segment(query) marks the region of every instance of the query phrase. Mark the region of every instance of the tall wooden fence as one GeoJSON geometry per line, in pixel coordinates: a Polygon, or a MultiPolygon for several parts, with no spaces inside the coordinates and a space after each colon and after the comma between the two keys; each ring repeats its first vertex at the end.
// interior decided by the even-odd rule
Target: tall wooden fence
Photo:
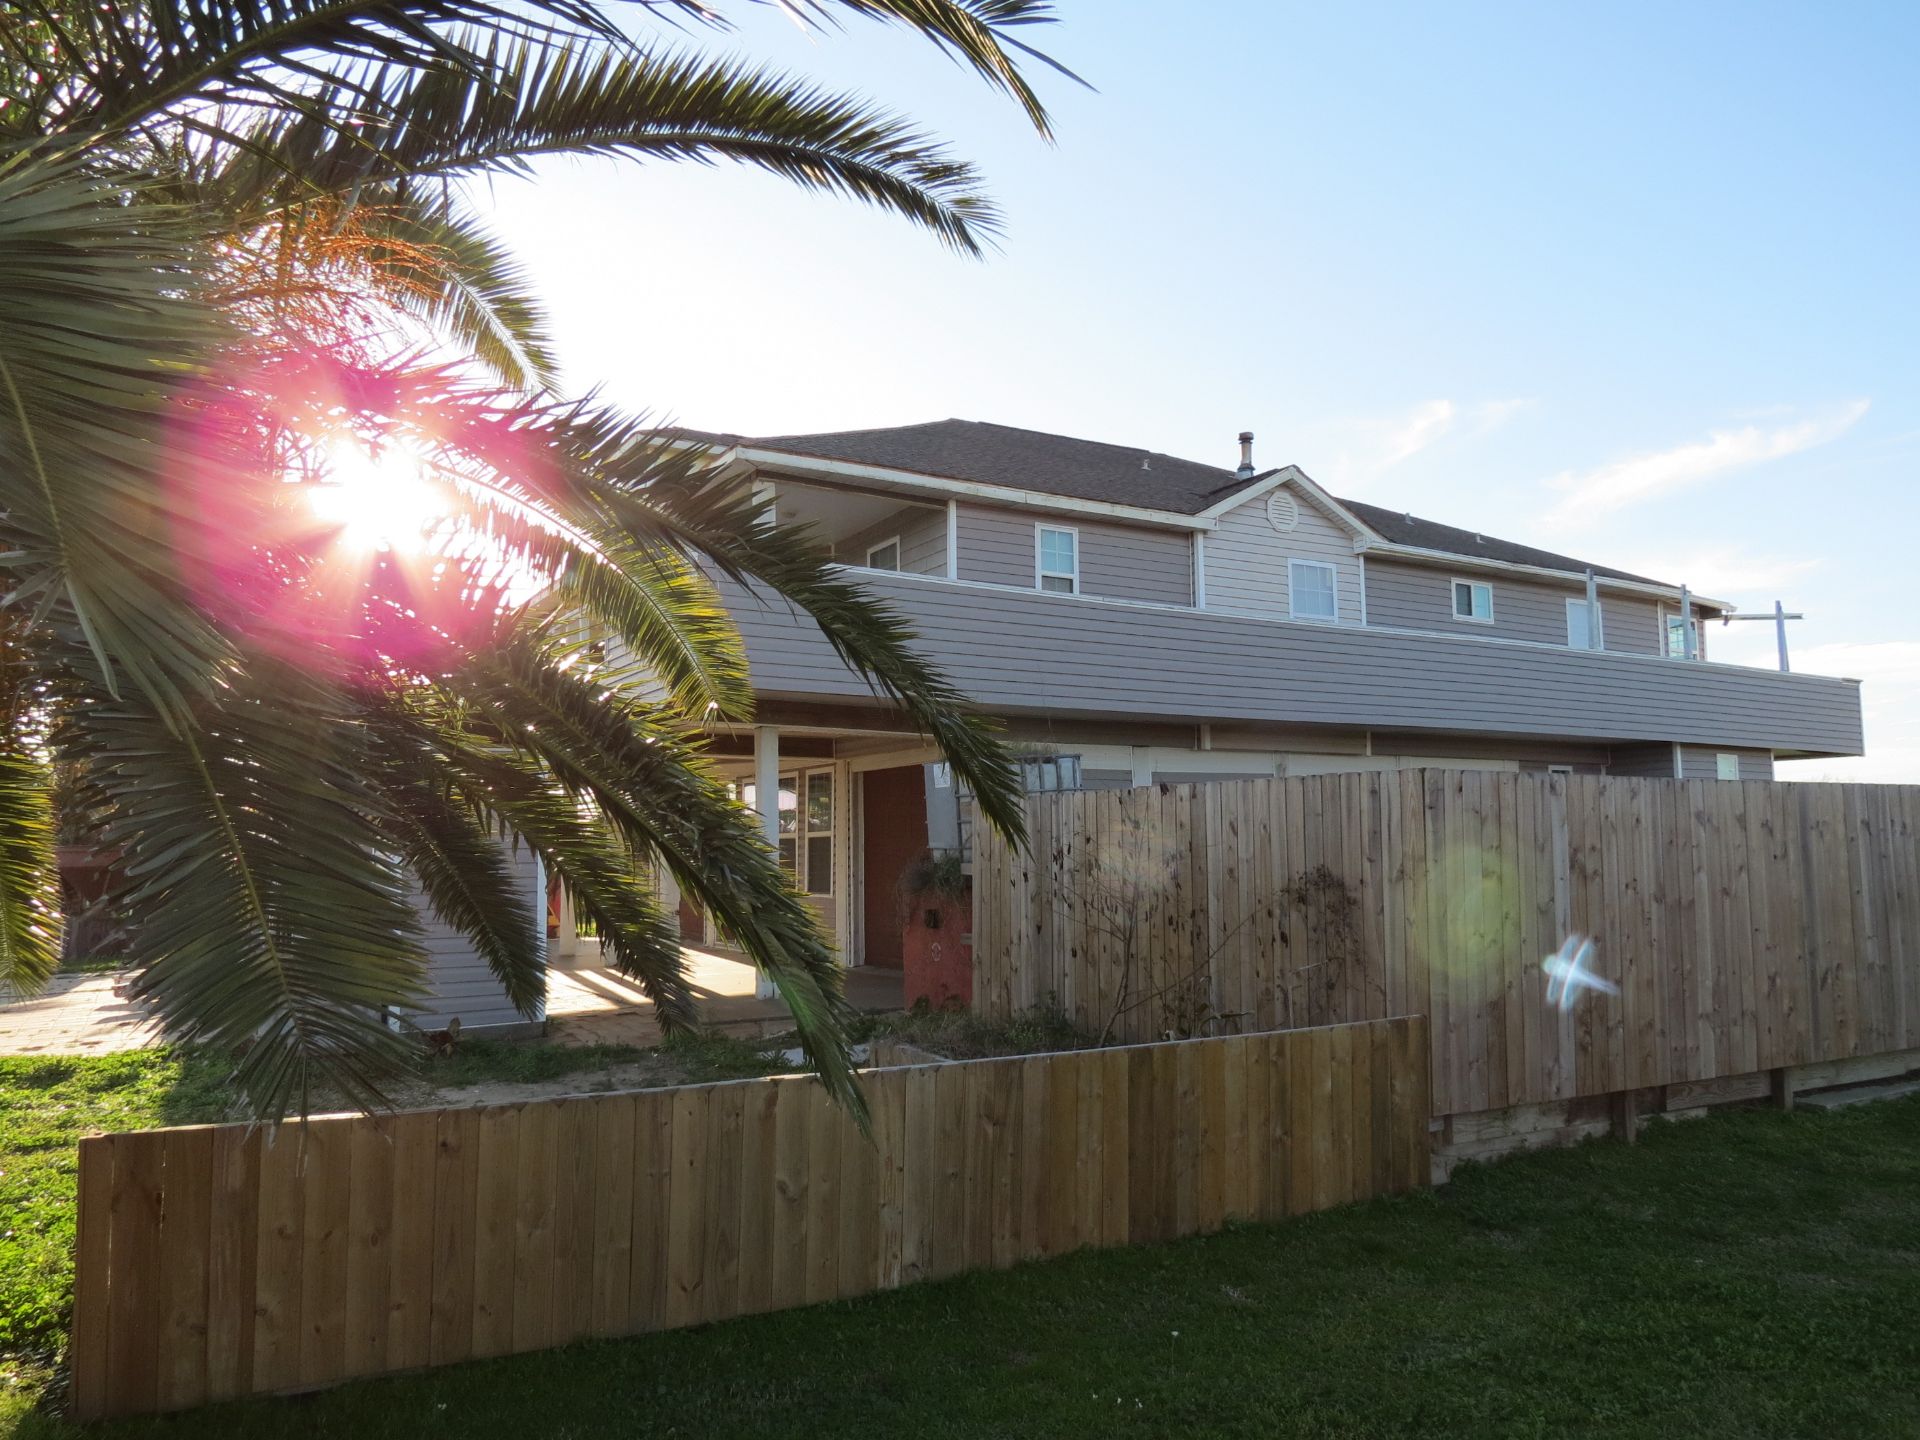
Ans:
{"type": "Polygon", "coordinates": [[[1427,770],[1034,796],[1029,802],[1032,851],[1021,858],[982,832],[975,853],[976,1004],[993,1015],[1057,1003],[1081,1024],[1131,1040],[1422,1013],[1431,1017],[1434,1111],[1442,1116],[1857,1057],[1920,1046],[1920,788],[1699,782],[1427,770]],[[1596,940],[1595,972],[1620,987],[1617,996],[1581,990],[1569,1009],[1552,1003],[1541,961],[1572,933],[1596,940]]]}
{"type": "Polygon", "coordinates": [[[794,1077],[393,1116],[319,1119],[269,1132],[228,1125],[109,1135],[81,1141],[75,1328],[71,1353],[74,1411],[82,1418],[123,1415],[780,1309],[1098,1245],[1116,1245],[1214,1230],[1230,1216],[1275,1218],[1428,1183],[1426,1023],[1419,1017],[1295,1032],[868,1072],[871,1145],[810,1079],[794,1077]]]}

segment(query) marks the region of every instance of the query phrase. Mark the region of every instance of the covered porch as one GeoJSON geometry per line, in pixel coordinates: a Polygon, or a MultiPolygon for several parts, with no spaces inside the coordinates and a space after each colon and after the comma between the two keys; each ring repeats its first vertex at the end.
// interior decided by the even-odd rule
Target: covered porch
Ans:
{"type": "MultiPolygon", "coordinates": [[[[782,714],[782,724],[716,728],[711,737],[713,764],[739,801],[754,814],[848,973],[847,994],[863,1009],[897,1008],[900,1003],[903,917],[898,886],[903,873],[928,852],[931,833],[946,834],[957,825],[958,805],[950,777],[934,749],[913,734],[782,714]]],[[[694,986],[714,1024],[748,1023],[785,1017],[776,997],[712,919],[663,874],[658,880],[662,902],[677,911],[694,986]]],[[[555,1019],[629,1009],[645,1003],[637,987],[601,964],[598,940],[581,932],[563,895],[549,901],[549,1016],[555,1019]]]]}

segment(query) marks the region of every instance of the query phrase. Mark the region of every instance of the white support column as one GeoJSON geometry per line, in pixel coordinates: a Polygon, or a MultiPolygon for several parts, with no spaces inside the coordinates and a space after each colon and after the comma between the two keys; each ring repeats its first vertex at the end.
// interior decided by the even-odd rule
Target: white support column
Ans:
{"type": "MultiPolygon", "coordinates": [[[[777,863],[779,847],[779,779],[780,759],[777,727],[756,725],[754,732],[755,809],[761,821],[762,834],[777,863]]],[[[778,993],[769,978],[762,973],[757,980],[756,993],[759,998],[772,998],[778,993]]]]}
{"type": "Polygon", "coordinates": [[[1204,533],[1194,532],[1192,546],[1193,584],[1192,587],[1194,607],[1201,609],[1207,608],[1204,533]]]}
{"type": "Polygon", "coordinates": [[[950,498],[947,505],[946,536],[946,578],[951,581],[958,579],[958,501],[950,498]]]}

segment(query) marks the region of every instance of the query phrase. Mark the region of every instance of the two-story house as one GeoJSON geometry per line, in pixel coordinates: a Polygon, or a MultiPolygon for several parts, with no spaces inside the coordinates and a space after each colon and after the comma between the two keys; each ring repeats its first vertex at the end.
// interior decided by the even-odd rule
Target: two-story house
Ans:
{"type": "MultiPolygon", "coordinates": [[[[1714,663],[1708,656],[1711,624],[1728,606],[1656,580],[1329,494],[1294,466],[1257,471],[1243,433],[1239,467],[1218,467],[1128,447],[979,422],[946,420],[892,428],[759,438],[708,435],[742,483],[766,488],[781,519],[810,521],[872,588],[912,621],[927,652],[981,709],[1003,719],[1036,788],[1076,788],[1422,766],[1565,770],[1646,776],[1770,779],[1775,759],[1860,754],[1861,708],[1857,682],[1714,663]]],[[[725,596],[745,636],[758,703],[754,726],[716,732],[712,742],[850,964],[898,964],[897,877],[930,844],[957,844],[961,805],[937,756],[844,667],[807,619],[729,587],[725,596]]],[[[682,910],[689,943],[712,939],[698,913],[682,910]]]]}

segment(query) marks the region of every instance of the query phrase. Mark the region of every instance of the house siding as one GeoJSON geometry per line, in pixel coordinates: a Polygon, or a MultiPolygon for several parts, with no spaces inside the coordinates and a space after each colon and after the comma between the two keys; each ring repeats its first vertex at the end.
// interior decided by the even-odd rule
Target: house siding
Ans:
{"type": "MultiPolygon", "coordinates": [[[[458,1018],[464,1034],[536,1028],[544,1018],[544,1003],[538,1017],[523,1016],[512,1004],[486,962],[464,935],[435,917],[422,894],[416,893],[415,905],[423,920],[423,943],[427,953],[427,983],[418,1008],[408,1012],[407,1018],[425,1030],[445,1029],[451,1019],[458,1018]]],[[[523,846],[509,853],[510,869],[539,926],[545,927],[545,896],[541,892],[539,861],[523,846]]]]}
{"type": "Polygon", "coordinates": [[[1204,538],[1204,566],[1207,609],[1227,613],[1282,620],[1290,618],[1288,561],[1295,558],[1332,564],[1336,568],[1339,624],[1359,625],[1371,608],[1370,591],[1363,606],[1361,564],[1348,531],[1305,495],[1290,489],[1299,506],[1299,523],[1292,532],[1277,532],[1267,518],[1268,497],[1263,495],[1219,516],[1218,528],[1204,538]]]}
{"type": "Polygon", "coordinates": [[[1737,749],[1733,747],[1707,747],[1681,746],[1681,778],[1692,780],[1712,780],[1718,778],[1718,753],[1736,753],[1739,760],[1740,780],[1773,780],[1773,762],[1770,752],[1737,749]]]}
{"type": "Polygon", "coordinates": [[[927,575],[945,575],[947,559],[947,515],[945,507],[905,506],[882,521],[836,543],[834,556],[843,563],[863,567],[870,548],[898,535],[901,547],[900,568],[903,572],[927,575]]]}
{"type": "MultiPolygon", "coordinates": [[[[918,632],[920,646],[975,703],[993,712],[1206,720],[1608,740],[1677,740],[1702,746],[1861,754],[1859,687],[1827,677],[1484,641],[1441,634],[1411,635],[1369,628],[1277,623],[1208,612],[1130,608],[1041,593],[1017,593],[875,574],[870,585],[899,608],[918,632]]],[[[844,668],[812,624],[782,604],[761,602],[722,584],[745,636],[756,689],[769,695],[870,700],[868,687],[844,668]]]]}
{"type": "Polygon", "coordinates": [[[1192,545],[1187,533],[1163,531],[975,505],[962,502],[958,507],[957,542],[960,580],[1033,589],[1036,575],[1036,524],[1043,523],[1077,530],[1082,595],[1182,606],[1192,604],[1192,545]]]}
{"type": "MultiPolygon", "coordinates": [[[[1381,557],[1366,559],[1367,623],[1380,627],[1428,631],[1565,646],[1568,640],[1566,600],[1585,598],[1584,584],[1545,581],[1408,563],[1381,557]],[[1492,588],[1493,623],[1458,620],[1453,613],[1451,583],[1456,578],[1489,582],[1492,588]]],[[[1608,651],[1651,655],[1660,653],[1659,607],[1654,601],[1602,589],[1600,598],[1605,646],[1608,651]]]]}

